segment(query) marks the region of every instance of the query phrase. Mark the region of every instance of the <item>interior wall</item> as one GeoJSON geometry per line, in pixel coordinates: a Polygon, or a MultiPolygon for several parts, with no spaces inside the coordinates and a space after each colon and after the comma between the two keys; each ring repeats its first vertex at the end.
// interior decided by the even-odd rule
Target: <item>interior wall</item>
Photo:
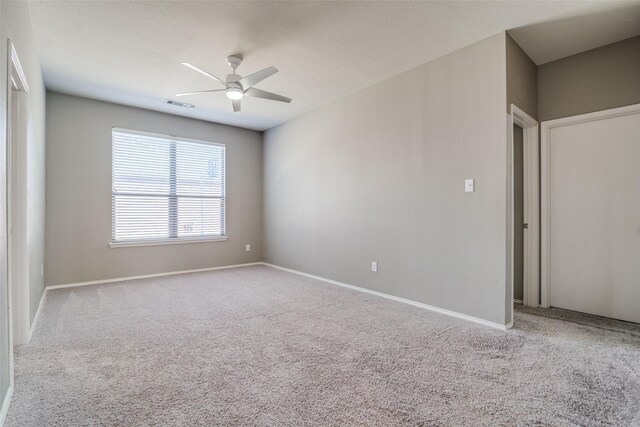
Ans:
{"type": "Polygon", "coordinates": [[[265,132],[265,166],[264,177],[265,211],[265,258],[268,262],[503,324],[511,317],[506,303],[506,230],[507,122],[504,108],[506,97],[505,37],[502,33],[450,54],[265,132]],[[476,192],[464,193],[465,178],[475,178],[476,192]],[[371,261],[378,261],[379,273],[371,272],[371,261]]]}
{"type": "Polygon", "coordinates": [[[540,121],[549,120],[640,103],[640,36],[639,36],[538,66],[538,116],[540,121]]]}
{"type": "Polygon", "coordinates": [[[47,285],[52,285],[220,266],[262,261],[262,133],[254,131],[56,93],[49,92],[47,99],[47,185],[46,226],[47,236],[45,277],[47,285]],[[111,127],[117,127],[222,143],[226,144],[226,232],[229,237],[228,241],[191,243],[151,246],[110,248],[111,230],[111,127]],[[251,252],[245,252],[245,244],[251,244],[251,252]]]}
{"type": "MultiPolygon", "coordinates": [[[[29,85],[28,101],[27,162],[27,203],[28,215],[27,222],[29,262],[28,282],[30,299],[30,319],[34,319],[44,288],[40,267],[43,263],[44,255],[45,157],[45,99],[46,93],[33,38],[30,18],[26,2],[4,2],[0,3],[0,186],[0,224],[6,224],[6,162],[7,74],[8,38],[12,41],[17,51],[29,85]]],[[[0,345],[5,346],[8,341],[8,313],[3,312],[7,302],[6,227],[0,227],[0,250],[2,254],[0,258],[0,305],[3,309],[0,319],[0,345]]],[[[0,400],[4,395],[8,386],[8,361],[6,357],[6,348],[2,348],[2,357],[0,363],[0,400]]]]}
{"type": "Polygon", "coordinates": [[[511,114],[511,104],[513,103],[530,116],[535,119],[537,118],[537,68],[535,64],[529,57],[512,38],[508,33],[506,36],[506,56],[507,78],[507,113],[511,114]]]}

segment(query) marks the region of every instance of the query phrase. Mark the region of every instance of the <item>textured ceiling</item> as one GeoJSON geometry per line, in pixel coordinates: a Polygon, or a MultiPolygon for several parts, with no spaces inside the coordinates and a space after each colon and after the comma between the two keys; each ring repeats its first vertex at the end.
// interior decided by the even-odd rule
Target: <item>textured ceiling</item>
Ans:
{"type": "MultiPolygon", "coordinates": [[[[506,29],[516,28],[610,10],[630,3],[573,1],[377,2],[292,2],[88,1],[29,1],[30,11],[46,85],[51,90],[254,129],[264,130],[318,107],[506,29]],[[165,105],[164,101],[178,92],[219,88],[216,83],[182,66],[181,62],[191,62],[222,78],[229,72],[225,56],[239,52],[245,59],[238,72],[243,76],[273,64],[280,72],[255,86],[293,98],[291,105],[252,98],[244,99],[242,113],[233,113],[228,99],[221,93],[184,97],[179,100],[197,105],[195,109],[187,110],[165,105]]],[[[515,33],[514,38],[526,40],[528,48],[546,61],[545,50],[531,33],[515,33]]],[[[577,42],[554,49],[552,56],[565,56],[585,49],[577,42]]]]}

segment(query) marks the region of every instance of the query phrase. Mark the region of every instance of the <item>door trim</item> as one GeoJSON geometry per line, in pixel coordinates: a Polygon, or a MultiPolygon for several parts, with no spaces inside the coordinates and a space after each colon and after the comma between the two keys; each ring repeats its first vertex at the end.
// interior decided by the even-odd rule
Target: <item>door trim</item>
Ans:
{"type": "MultiPolygon", "coordinates": [[[[21,177],[26,176],[26,146],[16,147],[16,142],[19,138],[26,145],[27,129],[14,129],[13,96],[21,96],[20,108],[27,112],[27,94],[29,90],[29,85],[17,52],[12,40],[7,40],[7,96],[6,133],[7,215],[7,284],[9,308],[9,343],[11,351],[10,362],[11,382],[13,386],[13,346],[28,343],[31,336],[27,261],[27,224],[26,187],[16,187],[20,185],[25,186],[25,183],[15,182],[13,178],[15,172],[21,177]],[[18,156],[25,156],[17,162],[12,161],[12,154],[15,149],[18,156]],[[14,325],[18,335],[14,337],[14,325]]],[[[28,117],[22,117],[19,124],[27,125],[28,117]]]]}
{"type": "Polygon", "coordinates": [[[511,144],[510,148],[511,156],[511,173],[510,180],[511,202],[511,249],[510,254],[511,272],[511,295],[514,295],[514,239],[515,231],[513,203],[514,199],[513,173],[514,169],[513,142],[513,125],[519,125],[523,130],[523,164],[524,190],[523,194],[524,202],[524,220],[528,225],[527,231],[524,235],[523,292],[523,305],[537,307],[539,303],[539,266],[540,262],[539,253],[540,238],[539,233],[539,155],[538,122],[515,105],[511,103],[511,144]]]}
{"type": "Polygon", "coordinates": [[[547,308],[551,306],[550,262],[550,255],[551,251],[550,244],[550,178],[549,174],[550,156],[550,131],[555,128],[567,126],[610,118],[636,114],[640,113],[640,104],[626,106],[568,117],[541,122],[541,207],[542,219],[541,223],[542,227],[541,238],[541,306],[547,308]]]}

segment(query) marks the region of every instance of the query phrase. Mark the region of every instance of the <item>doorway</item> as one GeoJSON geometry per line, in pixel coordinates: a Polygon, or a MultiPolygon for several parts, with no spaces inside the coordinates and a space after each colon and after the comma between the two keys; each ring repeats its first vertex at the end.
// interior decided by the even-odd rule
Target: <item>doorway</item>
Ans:
{"type": "Polygon", "coordinates": [[[539,269],[540,262],[539,241],[539,159],[538,122],[516,106],[512,104],[511,109],[511,144],[510,148],[511,158],[510,179],[511,189],[510,193],[511,207],[511,246],[510,255],[512,303],[520,303],[527,306],[538,307],[540,302],[539,269]]]}
{"type": "Polygon", "coordinates": [[[526,222],[524,218],[524,158],[523,154],[524,142],[524,131],[522,127],[514,123],[513,128],[513,206],[514,228],[513,242],[514,242],[513,276],[514,288],[513,298],[515,303],[522,304],[524,299],[523,295],[524,291],[524,239],[526,222]]]}

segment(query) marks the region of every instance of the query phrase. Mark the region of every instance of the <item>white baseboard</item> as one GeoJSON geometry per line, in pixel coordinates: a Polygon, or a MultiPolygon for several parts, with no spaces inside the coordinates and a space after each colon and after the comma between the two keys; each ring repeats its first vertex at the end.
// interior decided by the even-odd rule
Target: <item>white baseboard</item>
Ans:
{"type": "Polygon", "coordinates": [[[143,275],[106,279],[91,281],[54,285],[50,285],[46,287],[46,290],[50,290],[73,287],[96,285],[101,284],[119,282],[140,279],[152,278],[175,275],[210,271],[235,268],[264,264],[261,262],[254,262],[252,263],[238,264],[232,265],[213,267],[198,269],[176,271],[143,275]]]}
{"type": "Polygon", "coordinates": [[[366,293],[411,305],[449,316],[469,321],[502,330],[506,330],[512,327],[513,323],[504,325],[453,311],[441,308],[399,297],[344,283],[318,276],[283,267],[265,262],[264,265],[274,268],[317,280],[366,293]]]}
{"type": "Polygon", "coordinates": [[[7,391],[3,401],[2,406],[0,410],[0,427],[2,427],[4,424],[9,408],[13,391],[13,386],[10,386],[7,391]]]}
{"type": "Polygon", "coordinates": [[[517,299],[512,300],[515,302],[513,303],[522,304],[523,304],[523,300],[517,299]]]}

